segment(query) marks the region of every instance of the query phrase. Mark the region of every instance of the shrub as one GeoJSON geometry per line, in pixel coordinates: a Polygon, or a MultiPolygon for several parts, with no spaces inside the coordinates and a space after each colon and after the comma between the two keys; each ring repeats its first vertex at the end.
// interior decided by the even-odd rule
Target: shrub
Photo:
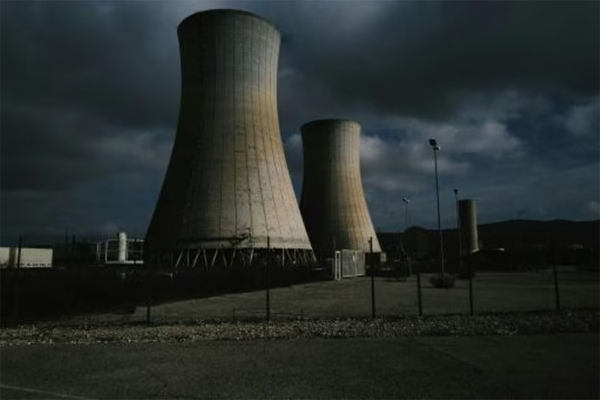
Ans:
{"type": "Polygon", "coordinates": [[[455,279],[455,275],[451,274],[446,273],[442,274],[438,274],[430,275],[429,279],[431,284],[435,287],[438,288],[450,288],[454,286],[455,279]]]}

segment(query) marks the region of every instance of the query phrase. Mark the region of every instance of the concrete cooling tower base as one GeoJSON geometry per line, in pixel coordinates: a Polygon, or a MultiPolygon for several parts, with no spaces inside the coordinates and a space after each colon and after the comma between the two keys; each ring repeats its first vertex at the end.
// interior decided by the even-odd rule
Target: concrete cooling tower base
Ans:
{"type": "Polygon", "coordinates": [[[313,250],[291,249],[274,249],[236,248],[222,246],[222,248],[211,249],[201,248],[180,249],[162,252],[152,260],[152,265],[159,267],[165,267],[178,269],[183,268],[204,268],[208,269],[219,268],[227,268],[246,267],[259,264],[267,261],[272,265],[290,266],[291,265],[312,265],[316,260],[313,250]]]}

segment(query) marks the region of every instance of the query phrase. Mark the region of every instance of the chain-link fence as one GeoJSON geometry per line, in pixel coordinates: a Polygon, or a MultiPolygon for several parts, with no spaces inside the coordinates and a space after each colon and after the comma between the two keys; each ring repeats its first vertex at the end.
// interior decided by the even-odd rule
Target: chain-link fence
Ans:
{"type": "Polygon", "coordinates": [[[453,279],[453,287],[436,287],[440,261],[425,255],[412,257],[408,264],[406,254],[388,254],[387,262],[375,263],[370,255],[341,252],[339,258],[313,266],[284,267],[273,257],[256,257],[251,265],[187,269],[159,270],[143,263],[143,241],[136,236],[113,235],[69,235],[53,241],[41,236],[22,235],[17,246],[1,248],[2,320],[7,322],[59,317],[66,323],[71,320],[135,322],[169,322],[218,319],[361,318],[407,315],[460,314],[577,308],[598,308],[599,300],[597,249],[549,248],[530,249],[529,253],[505,251],[483,251],[463,260],[446,259],[446,270],[453,279]],[[464,265],[470,266],[472,273],[465,273],[464,265]]]}

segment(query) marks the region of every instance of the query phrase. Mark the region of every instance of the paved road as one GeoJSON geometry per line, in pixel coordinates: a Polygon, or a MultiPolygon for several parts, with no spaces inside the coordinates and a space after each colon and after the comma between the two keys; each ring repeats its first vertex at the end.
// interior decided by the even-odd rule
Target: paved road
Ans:
{"type": "Polygon", "coordinates": [[[63,399],[252,398],[599,398],[599,336],[595,333],[587,334],[514,336],[510,337],[426,337],[420,338],[311,340],[279,341],[69,345],[45,345],[1,348],[0,398],[5,399],[63,399]]]}

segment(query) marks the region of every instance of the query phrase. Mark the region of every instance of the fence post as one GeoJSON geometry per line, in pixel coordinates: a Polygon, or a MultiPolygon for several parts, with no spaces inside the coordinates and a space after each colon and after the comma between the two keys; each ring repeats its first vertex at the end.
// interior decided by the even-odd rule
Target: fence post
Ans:
{"type": "Polygon", "coordinates": [[[21,268],[22,249],[22,235],[19,235],[18,242],[18,246],[17,261],[17,265],[16,263],[17,268],[21,268]]]}
{"type": "Polygon", "coordinates": [[[421,280],[420,266],[417,262],[416,267],[416,276],[417,288],[418,308],[418,316],[423,316],[422,303],[421,280]]]}
{"type": "Polygon", "coordinates": [[[76,235],[74,234],[72,235],[71,248],[71,262],[74,266],[76,263],[76,250],[75,252],[76,245],[75,247],[76,241],[76,235]]]}
{"type": "Polygon", "coordinates": [[[472,316],[474,315],[474,311],[473,286],[473,277],[472,262],[472,258],[470,254],[466,256],[466,262],[468,267],[469,281],[469,297],[470,315],[472,316]]]}
{"type": "MultiPolygon", "coordinates": [[[[151,283],[150,274],[151,264],[146,265],[146,263],[142,269],[146,272],[146,321],[148,325],[151,324],[151,283]]],[[[152,265],[155,266],[156,264],[156,257],[153,257],[152,265]]]]}
{"type": "Polygon", "coordinates": [[[373,244],[373,239],[371,236],[369,239],[369,245],[370,257],[369,255],[370,260],[369,261],[371,273],[371,292],[372,314],[372,318],[375,319],[376,317],[375,293],[375,283],[374,279],[375,275],[375,268],[373,254],[373,249],[372,242],[373,244]]]}
{"type": "Polygon", "coordinates": [[[64,266],[70,266],[69,260],[70,262],[69,249],[69,236],[68,231],[65,231],[65,236],[63,260],[64,266]]]}
{"type": "Polygon", "coordinates": [[[19,235],[18,242],[17,256],[16,265],[16,270],[14,274],[14,281],[13,292],[14,296],[13,301],[13,318],[18,319],[19,315],[20,296],[21,274],[21,262],[22,240],[22,235],[19,235]]]}
{"type": "Polygon", "coordinates": [[[553,250],[553,260],[552,264],[553,268],[553,275],[555,294],[555,298],[557,312],[561,310],[560,299],[559,287],[558,283],[557,264],[558,260],[557,259],[557,254],[556,243],[554,243],[553,250]]]}
{"type": "Polygon", "coordinates": [[[266,320],[269,321],[270,319],[270,270],[269,265],[270,267],[270,238],[268,235],[267,240],[267,252],[264,272],[266,289],[266,320]]]}
{"type": "Polygon", "coordinates": [[[146,320],[147,324],[151,324],[151,285],[150,272],[147,268],[146,271],[146,320]]]}

